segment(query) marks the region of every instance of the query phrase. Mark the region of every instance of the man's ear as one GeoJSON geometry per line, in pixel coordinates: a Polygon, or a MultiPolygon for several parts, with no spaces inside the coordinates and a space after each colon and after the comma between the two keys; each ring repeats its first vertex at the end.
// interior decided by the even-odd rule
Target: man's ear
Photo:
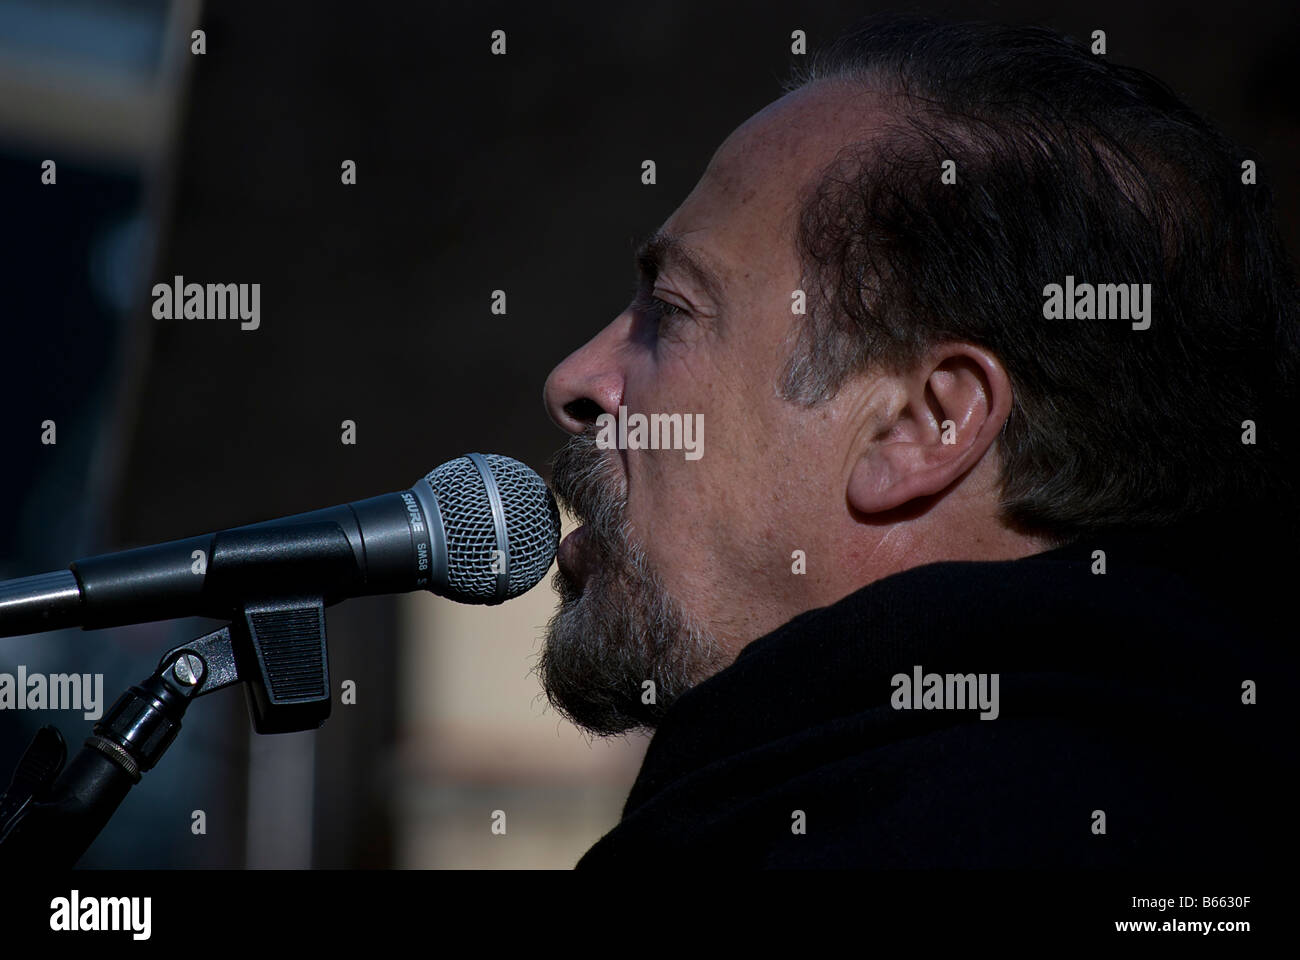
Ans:
{"type": "Polygon", "coordinates": [[[850,504],[861,513],[874,514],[897,508],[917,498],[937,494],[956,482],[977,464],[996,439],[1010,411],[1012,399],[1011,381],[995,356],[980,346],[956,342],[938,345],[910,372],[892,376],[899,400],[885,413],[885,422],[878,424],[851,471],[847,493],[850,504]]]}

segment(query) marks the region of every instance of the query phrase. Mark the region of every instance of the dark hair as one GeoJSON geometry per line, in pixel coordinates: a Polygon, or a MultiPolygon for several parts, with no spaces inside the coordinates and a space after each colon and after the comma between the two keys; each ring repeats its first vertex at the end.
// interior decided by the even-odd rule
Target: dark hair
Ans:
{"type": "Polygon", "coordinates": [[[1253,500],[1284,498],[1292,480],[1282,435],[1295,398],[1298,340],[1296,279],[1275,226],[1266,174],[1244,185],[1242,161],[1259,159],[1230,142],[1150,74],[1112,62],[1047,29],[892,17],[867,21],[796,72],[786,89],[836,77],[884,94],[894,122],[846,148],[803,199],[797,239],[810,306],[781,388],[788,399],[814,404],[834,394],[848,377],[872,369],[906,370],[936,343],[955,340],[979,344],[1000,358],[1013,384],[1014,405],[1000,437],[1002,515],[1009,524],[1060,543],[1103,527],[1170,524],[1253,500]],[[1151,283],[1151,325],[1143,331],[1122,320],[1045,320],[1043,287],[1071,276],[1078,283],[1151,283]],[[945,160],[956,161],[956,185],[940,182],[945,160]],[[1256,422],[1256,445],[1241,442],[1246,419],[1256,422]]]}

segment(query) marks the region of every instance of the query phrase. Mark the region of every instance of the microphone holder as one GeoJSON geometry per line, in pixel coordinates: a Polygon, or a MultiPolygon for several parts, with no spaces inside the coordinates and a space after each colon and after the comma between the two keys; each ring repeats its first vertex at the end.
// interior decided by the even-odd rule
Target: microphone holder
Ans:
{"type": "Polygon", "coordinates": [[[246,605],[230,624],[166,652],[149,678],[129,688],[94,726],[80,751],[65,768],[68,748],[56,727],[42,726],[28,746],[0,800],[0,866],[71,868],[97,837],[130,790],[154,766],[176,738],[190,701],[243,682],[254,729],[260,734],[296,732],[320,727],[331,713],[323,598],[307,596],[246,605]]]}

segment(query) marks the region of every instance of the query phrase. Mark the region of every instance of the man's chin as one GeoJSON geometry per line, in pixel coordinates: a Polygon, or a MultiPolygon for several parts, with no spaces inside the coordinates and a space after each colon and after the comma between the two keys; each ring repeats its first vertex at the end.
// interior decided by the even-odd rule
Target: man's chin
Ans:
{"type": "Polygon", "coordinates": [[[536,668],[545,693],[556,710],[593,735],[612,736],[640,728],[653,730],[680,696],[722,665],[716,643],[706,634],[694,628],[653,578],[639,576],[634,565],[619,565],[623,575],[611,580],[599,572],[580,584],[559,571],[553,581],[563,603],[548,625],[545,645],[536,668]]]}
{"type": "Polygon", "coordinates": [[[536,668],[544,691],[553,707],[577,726],[597,736],[614,736],[640,728],[653,729],[659,719],[653,704],[643,704],[640,694],[644,682],[652,679],[653,666],[632,647],[639,646],[629,634],[629,613],[626,603],[609,596],[598,582],[580,583],[558,571],[552,583],[563,602],[547,626],[545,645],[536,668]]]}

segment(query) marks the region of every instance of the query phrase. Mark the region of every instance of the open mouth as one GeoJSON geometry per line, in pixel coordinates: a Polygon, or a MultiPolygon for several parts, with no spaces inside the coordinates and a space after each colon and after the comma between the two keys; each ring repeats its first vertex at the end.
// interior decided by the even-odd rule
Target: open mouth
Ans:
{"type": "Polygon", "coordinates": [[[587,540],[588,529],[584,524],[571,532],[560,542],[557,555],[557,563],[564,576],[579,587],[586,581],[588,573],[585,562],[586,552],[583,548],[587,540]]]}

